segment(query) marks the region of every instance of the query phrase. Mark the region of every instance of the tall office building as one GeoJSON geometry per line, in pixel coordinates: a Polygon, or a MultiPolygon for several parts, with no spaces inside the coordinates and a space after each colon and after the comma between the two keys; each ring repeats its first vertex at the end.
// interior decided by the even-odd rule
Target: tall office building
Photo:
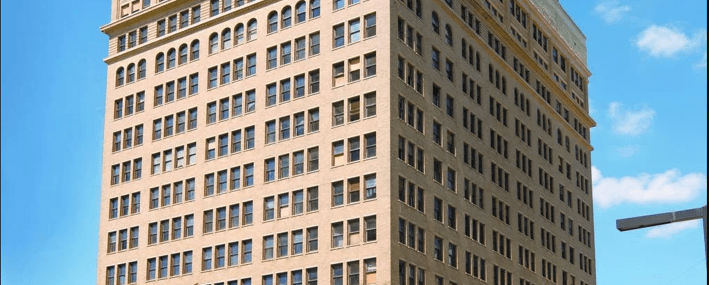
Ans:
{"type": "Polygon", "coordinates": [[[589,116],[585,38],[556,0],[424,0],[112,0],[111,22],[100,29],[109,36],[104,149],[97,278],[99,284],[332,285],[576,284],[595,284],[589,129],[596,124],[589,116]]]}

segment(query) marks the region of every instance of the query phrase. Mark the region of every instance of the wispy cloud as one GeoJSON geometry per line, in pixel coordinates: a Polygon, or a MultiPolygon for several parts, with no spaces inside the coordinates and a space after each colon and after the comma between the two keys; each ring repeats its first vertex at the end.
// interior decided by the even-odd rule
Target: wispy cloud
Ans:
{"type": "Polygon", "coordinates": [[[696,228],[700,226],[700,220],[691,220],[693,221],[688,221],[677,223],[668,224],[651,228],[646,234],[646,238],[669,238],[685,230],[690,229],[696,228]]]}
{"type": "Polygon", "coordinates": [[[707,67],[707,52],[704,52],[703,58],[693,66],[696,68],[699,69],[706,69],[707,67]]]}
{"type": "Polygon", "coordinates": [[[631,157],[637,153],[640,149],[637,145],[629,145],[617,149],[620,156],[624,158],[628,158],[631,157]]]}
{"type": "Polygon", "coordinates": [[[618,134],[634,136],[642,134],[652,126],[652,122],[656,112],[648,106],[642,106],[636,110],[625,110],[621,102],[613,102],[609,104],[608,115],[612,120],[613,128],[614,132],[618,134]]]}
{"type": "Polygon", "coordinates": [[[597,13],[601,16],[606,23],[610,24],[618,21],[622,19],[624,15],[631,10],[631,7],[627,5],[621,5],[616,1],[607,1],[597,5],[594,10],[597,13]]]}
{"type": "Polygon", "coordinates": [[[706,43],[707,39],[707,34],[706,29],[702,29],[696,32],[691,37],[687,35],[677,27],[669,26],[661,26],[653,25],[648,27],[639,34],[635,40],[635,44],[640,50],[648,53],[654,57],[671,57],[681,52],[691,51],[706,43]]]}
{"type": "Polygon", "coordinates": [[[706,191],[707,181],[706,175],[701,173],[690,173],[683,176],[678,169],[671,169],[659,174],[654,174],[642,173],[636,176],[626,176],[618,178],[614,177],[604,177],[599,169],[592,165],[592,176],[594,201],[602,208],[607,208],[624,203],[641,204],[658,204],[677,203],[691,201],[700,195],[704,191],[706,191]]]}

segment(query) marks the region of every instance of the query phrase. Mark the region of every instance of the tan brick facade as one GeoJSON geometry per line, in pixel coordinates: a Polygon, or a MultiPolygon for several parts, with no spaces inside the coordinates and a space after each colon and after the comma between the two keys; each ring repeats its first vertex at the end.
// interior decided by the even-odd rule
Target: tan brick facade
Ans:
{"type": "Polygon", "coordinates": [[[112,22],[101,28],[109,37],[104,153],[97,279],[99,284],[440,284],[540,284],[595,284],[589,129],[596,124],[588,115],[587,68],[530,1],[451,1],[451,8],[443,0],[243,1],[113,1],[112,22]],[[524,21],[509,13],[518,5],[524,21]]]}

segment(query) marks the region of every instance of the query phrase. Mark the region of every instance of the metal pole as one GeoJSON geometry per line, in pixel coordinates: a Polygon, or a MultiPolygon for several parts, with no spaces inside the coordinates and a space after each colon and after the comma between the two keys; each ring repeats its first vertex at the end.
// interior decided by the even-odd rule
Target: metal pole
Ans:
{"type": "Polygon", "coordinates": [[[701,208],[703,216],[703,227],[704,231],[705,249],[705,259],[707,268],[709,268],[709,247],[707,247],[707,207],[705,204],[705,206],[701,208]]]}

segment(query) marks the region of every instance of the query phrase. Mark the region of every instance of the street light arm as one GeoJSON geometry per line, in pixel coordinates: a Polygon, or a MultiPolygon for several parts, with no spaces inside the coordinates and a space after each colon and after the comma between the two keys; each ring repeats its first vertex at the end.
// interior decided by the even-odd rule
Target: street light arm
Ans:
{"type": "Polygon", "coordinates": [[[619,231],[625,231],[660,225],[677,222],[679,222],[704,218],[705,207],[680,211],[657,214],[623,219],[618,219],[616,222],[616,226],[619,231]]]}

